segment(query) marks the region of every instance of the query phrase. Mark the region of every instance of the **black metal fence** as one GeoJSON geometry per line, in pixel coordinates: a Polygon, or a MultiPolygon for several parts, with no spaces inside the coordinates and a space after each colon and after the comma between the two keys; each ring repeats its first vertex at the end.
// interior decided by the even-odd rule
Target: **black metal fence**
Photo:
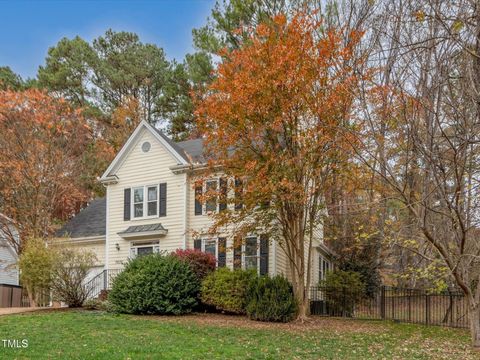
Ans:
{"type": "Polygon", "coordinates": [[[376,291],[370,294],[349,289],[345,287],[332,288],[326,287],[311,287],[310,292],[310,309],[312,314],[324,316],[339,316],[366,319],[390,320],[429,325],[436,325],[454,327],[469,327],[466,299],[462,293],[455,291],[436,293],[430,293],[425,290],[401,288],[382,286],[376,291]]]}

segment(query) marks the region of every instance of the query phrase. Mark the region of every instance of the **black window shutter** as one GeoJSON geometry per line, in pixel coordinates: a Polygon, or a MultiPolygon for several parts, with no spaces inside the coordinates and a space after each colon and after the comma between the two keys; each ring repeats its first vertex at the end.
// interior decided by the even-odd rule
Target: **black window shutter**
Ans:
{"type": "Polygon", "coordinates": [[[131,216],[131,190],[130,188],[126,188],[125,190],[124,188],[124,221],[126,221],[130,220],[131,216]]]}
{"type": "Polygon", "coordinates": [[[227,179],[225,178],[220,178],[219,180],[220,196],[219,211],[223,211],[226,210],[227,206],[227,179]]]}
{"type": "Polygon", "coordinates": [[[238,178],[235,178],[235,204],[234,206],[235,210],[241,210],[243,206],[243,204],[241,201],[242,194],[243,190],[243,187],[242,180],[238,178]]]}
{"type": "Polygon", "coordinates": [[[218,238],[218,267],[226,267],[226,238],[218,238]]]}
{"type": "Polygon", "coordinates": [[[268,251],[269,249],[268,236],[264,234],[260,236],[260,275],[267,275],[268,273],[268,251]]]}
{"type": "Polygon", "coordinates": [[[201,239],[195,239],[194,242],[194,249],[197,250],[201,251],[201,239]]]}
{"type": "Polygon", "coordinates": [[[201,183],[197,183],[195,187],[195,215],[202,215],[202,204],[200,200],[200,196],[201,197],[203,192],[201,183]]]}
{"type": "Polygon", "coordinates": [[[159,186],[159,215],[160,217],[168,215],[167,214],[167,183],[161,183],[159,186]]]}
{"type": "Polygon", "coordinates": [[[242,263],[241,265],[242,251],[242,242],[240,237],[236,236],[234,239],[234,259],[233,268],[236,269],[241,269],[242,263]]]}

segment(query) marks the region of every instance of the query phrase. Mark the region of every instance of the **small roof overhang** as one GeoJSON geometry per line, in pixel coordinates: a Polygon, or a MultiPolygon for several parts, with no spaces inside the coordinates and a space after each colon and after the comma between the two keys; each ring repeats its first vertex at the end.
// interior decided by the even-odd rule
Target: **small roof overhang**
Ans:
{"type": "Polygon", "coordinates": [[[339,256],[334,251],[329,248],[323,243],[320,243],[316,246],[315,246],[322,254],[328,256],[332,258],[336,258],[339,256]]]}
{"type": "Polygon", "coordinates": [[[161,223],[155,223],[157,224],[142,225],[130,226],[124,231],[118,233],[119,236],[125,239],[151,238],[153,237],[164,236],[168,234],[168,230],[163,227],[161,223]]]}

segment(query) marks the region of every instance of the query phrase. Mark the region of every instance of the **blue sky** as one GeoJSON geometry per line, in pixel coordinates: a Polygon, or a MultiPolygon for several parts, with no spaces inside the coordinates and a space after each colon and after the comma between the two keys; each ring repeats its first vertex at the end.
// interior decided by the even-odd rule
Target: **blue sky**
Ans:
{"type": "Polygon", "coordinates": [[[63,37],[71,38],[77,35],[89,41],[105,33],[107,29],[136,32],[140,37],[141,41],[156,44],[164,49],[169,59],[175,58],[181,60],[185,54],[193,51],[191,33],[192,29],[204,25],[216,0],[119,0],[115,1],[99,0],[43,0],[32,1],[10,0],[0,0],[0,66],[8,66],[23,77],[35,77],[39,65],[43,64],[49,47],[53,46],[63,37]]]}

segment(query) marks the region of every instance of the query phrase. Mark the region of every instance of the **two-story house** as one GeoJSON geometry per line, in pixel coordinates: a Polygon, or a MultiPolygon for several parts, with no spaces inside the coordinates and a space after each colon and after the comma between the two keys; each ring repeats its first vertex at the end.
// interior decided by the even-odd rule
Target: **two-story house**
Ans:
{"type": "MultiPolygon", "coordinates": [[[[212,254],[217,258],[217,267],[256,269],[259,274],[283,274],[289,278],[288,260],[277,239],[270,239],[263,233],[253,234],[234,244],[234,236],[227,231],[212,235],[207,232],[212,222],[208,213],[219,211],[226,205],[214,200],[201,203],[198,195],[209,189],[221,186],[222,177],[212,177],[198,185],[198,172],[205,168],[205,162],[202,139],[174,142],[147,122],[141,122],[99,180],[106,186],[106,197],[93,201],[56,234],[73,246],[92,250],[97,254],[98,264],[92,271],[92,276],[102,273],[107,278],[106,274],[120,270],[129,258],[157,252],[170,252],[179,248],[186,249],[195,248],[212,254]]],[[[323,243],[321,228],[315,238],[312,272],[312,284],[316,284],[331,266],[330,253],[323,243]]]]}

